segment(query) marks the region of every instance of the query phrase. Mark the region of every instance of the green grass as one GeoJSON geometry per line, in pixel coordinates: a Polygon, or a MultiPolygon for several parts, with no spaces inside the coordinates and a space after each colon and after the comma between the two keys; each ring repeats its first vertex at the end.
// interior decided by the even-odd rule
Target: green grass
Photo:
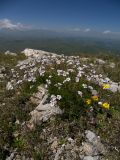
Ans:
{"type": "MultiPolygon", "coordinates": [[[[46,76],[41,77],[37,74],[36,82],[25,82],[13,91],[6,91],[5,88],[7,80],[9,80],[11,76],[10,69],[15,67],[18,61],[25,59],[24,55],[19,55],[15,57],[11,56],[6,56],[2,53],[0,56],[0,66],[5,66],[6,70],[7,78],[0,85],[1,92],[0,98],[1,104],[4,103],[6,104],[0,106],[0,114],[1,112],[0,121],[0,159],[4,160],[9,153],[9,149],[13,149],[17,148],[17,153],[25,155],[27,157],[32,157],[36,160],[42,160],[45,158],[49,159],[50,151],[50,147],[47,143],[46,139],[50,136],[59,137],[59,145],[65,144],[67,136],[72,137],[77,139],[78,144],[79,146],[84,139],[83,134],[85,129],[89,129],[94,131],[101,137],[103,144],[108,147],[108,152],[105,158],[109,160],[113,160],[114,159],[119,160],[119,153],[113,148],[116,147],[120,149],[119,135],[120,129],[120,93],[113,93],[109,91],[104,90],[98,85],[91,82],[86,81],[85,76],[81,78],[79,83],[76,83],[75,80],[76,72],[70,74],[71,81],[64,83],[60,89],[53,84],[62,83],[66,78],[62,76],[58,76],[56,70],[59,69],[67,70],[67,66],[64,62],[60,65],[54,64],[55,69],[53,72],[49,66],[45,75],[46,76]],[[52,75],[51,83],[48,87],[49,98],[52,94],[57,95],[61,95],[62,99],[58,103],[59,107],[64,110],[64,114],[58,116],[45,123],[37,125],[34,130],[29,130],[26,124],[22,125],[22,123],[31,119],[29,114],[36,106],[30,102],[30,98],[33,94],[37,92],[39,86],[46,83],[46,79],[49,79],[49,75],[52,75]],[[111,107],[108,111],[98,106],[97,102],[92,100],[91,106],[86,104],[86,99],[92,99],[91,93],[89,89],[85,89],[81,86],[84,83],[91,86],[98,91],[99,96],[99,100],[101,100],[109,102],[111,107]],[[79,90],[83,92],[83,97],[80,97],[77,92],[79,90]],[[91,118],[94,118],[94,124],[90,124],[91,118]],[[45,134],[42,130],[48,128],[48,132],[45,134]],[[18,138],[13,135],[17,132],[19,133],[18,138]],[[21,121],[19,125],[14,122],[17,120],[21,121]],[[94,107],[93,108],[93,112],[90,112],[90,106],[94,107]],[[2,146],[7,146],[7,150],[2,146]]],[[[118,82],[120,79],[119,75],[120,71],[120,61],[119,57],[116,57],[104,55],[99,56],[88,56],[89,60],[84,64],[94,63],[95,57],[100,58],[105,60],[107,64],[103,66],[99,65],[97,68],[97,73],[107,74],[112,80],[118,82]],[[112,69],[108,69],[108,64],[113,61],[116,65],[116,67],[112,69]]],[[[86,68],[86,72],[90,72],[86,68]]],[[[81,62],[82,65],[85,62],[81,62]]]]}

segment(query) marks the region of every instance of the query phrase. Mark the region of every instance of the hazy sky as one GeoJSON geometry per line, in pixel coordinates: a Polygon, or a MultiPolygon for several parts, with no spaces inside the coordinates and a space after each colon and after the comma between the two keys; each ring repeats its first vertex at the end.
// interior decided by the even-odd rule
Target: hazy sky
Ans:
{"type": "Polygon", "coordinates": [[[38,28],[41,27],[41,28],[56,29],[73,29],[78,30],[82,28],[83,28],[87,31],[92,30],[104,31],[108,32],[111,31],[116,32],[120,32],[120,0],[10,0],[13,1],[7,0],[1,0],[0,3],[0,25],[4,27],[5,23],[12,23],[6,25],[13,25],[14,28],[16,26],[14,25],[21,26],[27,26],[26,28],[30,26],[38,28]]]}

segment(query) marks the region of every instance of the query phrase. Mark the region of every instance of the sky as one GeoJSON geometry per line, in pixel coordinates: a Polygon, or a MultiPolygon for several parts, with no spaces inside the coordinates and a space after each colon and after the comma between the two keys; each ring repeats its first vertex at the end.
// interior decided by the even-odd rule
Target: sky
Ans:
{"type": "Polygon", "coordinates": [[[12,29],[17,28],[24,28],[28,29],[33,28],[39,29],[38,28],[48,29],[59,30],[72,30],[76,31],[83,30],[86,32],[88,32],[92,30],[101,31],[107,34],[111,32],[116,32],[114,33],[120,32],[120,0],[11,0],[13,1],[7,0],[0,0],[0,27],[3,28],[7,27],[12,29]]]}

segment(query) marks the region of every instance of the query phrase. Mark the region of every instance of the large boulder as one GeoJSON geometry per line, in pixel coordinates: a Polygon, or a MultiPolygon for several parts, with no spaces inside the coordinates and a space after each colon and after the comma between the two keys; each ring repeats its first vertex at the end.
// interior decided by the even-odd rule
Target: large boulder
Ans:
{"type": "Polygon", "coordinates": [[[21,52],[25,54],[25,56],[30,57],[35,57],[35,58],[44,56],[45,55],[56,55],[56,54],[48,52],[45,51],[32,49],[27,48],[23,51],[21,52]]]}

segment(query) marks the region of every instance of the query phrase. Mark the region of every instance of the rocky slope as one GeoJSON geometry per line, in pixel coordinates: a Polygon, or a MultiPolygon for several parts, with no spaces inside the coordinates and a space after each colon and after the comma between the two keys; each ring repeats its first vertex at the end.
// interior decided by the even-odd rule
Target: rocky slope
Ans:
{"type": "Polygon", "coordinates": [[[10,160],[26,159],[65,160],[80,160],[119,159],[120,144],[119,140],[120,114],[119,110],[120,106],[120,68],[119,57],[115,58],[108,56],[98,57],[100,56],[89,56],[85,57],[81,56],[71,56],[59,55],[39,50],[30,49],[26,49],[17,55],[7,51],[5,55],[1,53],[0,70],[1,105],[0,109],[2,114],[0,121],[1,127],[0,132],[1,136],[0,141],[1,141],[0,150],[0,158],[10,160]]]}

